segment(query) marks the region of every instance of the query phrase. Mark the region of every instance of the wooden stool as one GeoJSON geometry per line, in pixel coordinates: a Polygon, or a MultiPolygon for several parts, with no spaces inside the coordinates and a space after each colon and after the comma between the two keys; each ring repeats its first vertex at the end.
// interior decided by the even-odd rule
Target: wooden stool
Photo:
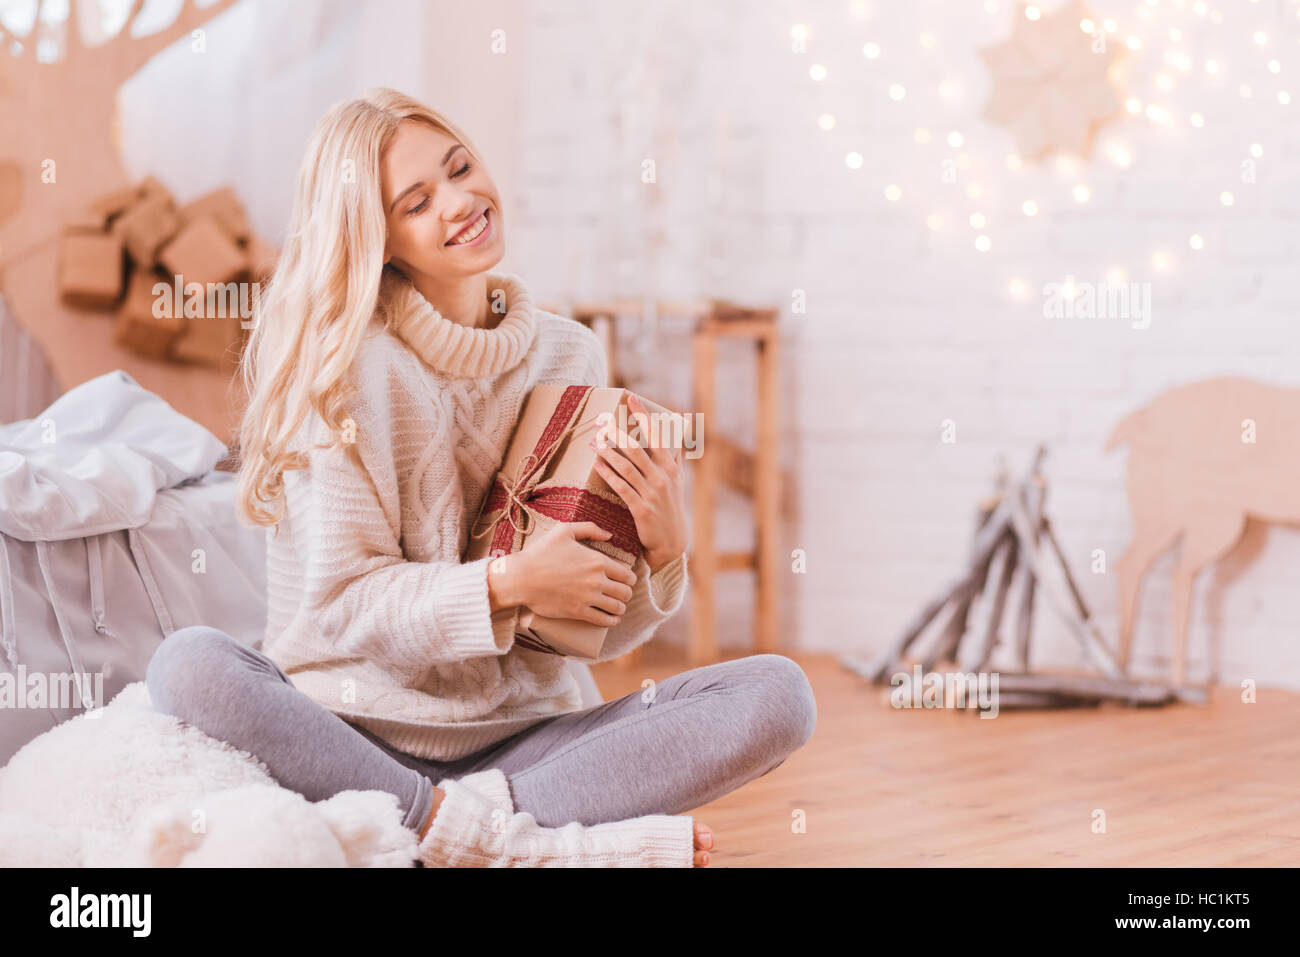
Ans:
{"type": "MultiPolygon", "coordinates": [[[[781,478],[777,453],[779,370],[777,308],[754,309],[716,300],[654,303],[657,315],[692,319],[694,409],[687,411],[702,413],[704,440],[694,461],[693,504],[694,537],[688,558],[692,597],[688,656],[693,667],[719,660],[716,612],[716,577],[722,571],[751,570],[756,574],[756,651],[765,654],[778,648],[781,478]],[[716,343],[720,337],[752,340],[758,352],[758,428],[756,453],[751,453],[716,432],[716,343]],[[719,484],[725,484],[755,501],[756,548],[751,551],[718,553],[715,542],[715,511],[719,484]]],[[[623,388],[625,384],[618,366],[613,325],[619,316],[641,316],[647,304],[642,300],[627,299],[542,306],[547,311],[569,316],[587,325],[603,339],[610,365],[610,387],[623,388]]],[[[618,659],[621,666],[630,669],[640,665],[640,647],[618,659]]]]}
{"type": "Polygon", "coordinates": [[[716,575],[722,571],[753,570],[756,576],[755,632],[757,653],[775,653],[778,647],[781,477],[778,457],[779,361],[776,309],[750,309],[714,301],[711,310],[700,318],[693,335],[695,410],[703,415],[705,439],[702,448],[707,452],[695,460],[693,498],[695,531],[694,546],[689,557],[693,592],[689,655],[693,667],[719,660],[716,619],[716,575]],[[719,337],[747,339],[756,345],[758,362],[757,450],[751,454],[716,431],[716,348],[719,337]],[[754,500],[756,545],[752,551],[718,552],[715,545],[714,520],[718,487],[720,481],[754,500]]]}

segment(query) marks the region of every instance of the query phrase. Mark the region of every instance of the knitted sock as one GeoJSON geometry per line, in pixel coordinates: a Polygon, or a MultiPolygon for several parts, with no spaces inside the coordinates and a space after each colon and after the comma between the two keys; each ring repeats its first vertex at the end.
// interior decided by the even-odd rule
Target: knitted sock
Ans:
{"type": "Polygon", "coordinates": [[[530,812],[514,812],[505,775],[497,768],[454,779],[445,779],[437,785],[446,793],[429,831],[419,845],[419,858],[428,867],[694,867],[694,819],[684,815],[651,815],[588,826],[573,822],[558,828],[541,827],[530,812]]]}

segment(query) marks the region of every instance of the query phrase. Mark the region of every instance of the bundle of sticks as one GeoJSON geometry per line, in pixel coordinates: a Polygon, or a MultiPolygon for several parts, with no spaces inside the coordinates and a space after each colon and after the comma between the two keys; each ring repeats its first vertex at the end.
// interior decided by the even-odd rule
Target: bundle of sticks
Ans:
{"type": "Polygon", "coordinates": [[[1129,679],[1095,624],[1045,512],[1046,482],[1040,470],[1046,450],[1040,445],[1025,477],[1013,485],[1004,467],[995,493],[980,504],[973,543],[966,569],[944,586],[879,658],[869,661],[847,657],[840,663],[876,684],[889,683],[892,676],[919,663],[926,676],[952,664],[963,674],[987,671],[1001,635],[1011,634],[1016,671],[997,670],[999,708],[1050,708],[1095,705],[1108,700],[1133,705],[1158,705],[1178,701],[1205,702],[1205,691],[1129,679]],[[1029,649],[1036,595],[1040,592],[1082,647],[1099,675],[1036,673],[1030,670],[1029,649]],[[1002,632],[1014,580],[1015,602],[1010,628],[1002,632]],[[925,652],[913,651],[927,630],[936,635],[925,652]],[[929,628],[947,608],[948,614],[940,629],[929,628]]]}

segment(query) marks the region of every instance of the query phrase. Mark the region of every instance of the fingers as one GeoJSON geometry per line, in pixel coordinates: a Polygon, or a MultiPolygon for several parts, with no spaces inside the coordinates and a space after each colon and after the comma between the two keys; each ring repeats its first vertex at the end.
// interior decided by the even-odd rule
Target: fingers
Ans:
{"type": "Polygon", "coordinates": [[[606,473],[612,471],[641,498],[649,494],[649,475],[655,468],[642,448],[631,440],[621,430],[611,427],[612,441],[616,445],[626,445],[626,448],[616,448],[606,442],[603,435],[600,440],[593,439],[591,443],[597,454],[596,467],[602,478],[606,478],[606,473]]]}
{"type": "Polygon", "coordinates": [[[587,606],[577,617],[581,620],[603,627],[610,628],[616,625],[619,621],[619,617],[593,606],[587,606]]]}
{"type": "Polygon", "coordinates": [[[625,604],[630,601],[633,593],[633,587],[623,583],[606,579],[603,588],[603,594],[612,598],[625,604]]]}
{"type": "Polygon", "coordinates": [[[583,538],[594,538],[607,539],[613,534],[593,521],[572,523],[564,523],[560,525],[576,539],[583,538]]]}
{"type": "Polygon", "coordinates": [[[604,571],[607,578],[617,583],[625,584],[629,589],[636,584],[636,573],[629,567],[608,556],[602,555],[605,565],[604,571]]]}
{"type": "Polygon", "coordinates": [[[642,500],[641,494],[611,466],[598,457],[595,462],[595,467],[598,475],[603,479],[613,492],[619,496],[629,508],[640,507],[642,500]]]}
{"type": "MultiPolygon", "coordinates": [[[[667,471],[670,462],[676,465],[680,463],[675,448],[668,446],[667,441],[654,442],[655,435],[650,428],[649,418],[645,411],[643,402],[634,394],[629,394],[628,401],[628,406],[643,435],[647,437],[650,458],[667,471]]],[[[664,432],[661,428],[660,437],[664,432]]]]}
{"type": "MultiPolygon", "coordinates": [[[[632,491],[644,499],[678,490],[681,473],[680,463],[674,450],[652,442],[649,455],[641,445],[611,423],[600,431],[601,442],[592,441],[592,446],[597,452],[596,471],[624,500],[631,508],[633,501],[606,476],[611,470],[632,491]],[[613,437],[606,441],[607,434],[613,437]]],[[[653,438],[645,413],[633,413],[639,417],[638,426],[647,437],[653,438]]]]}
{"type": "Polygon", "coordinates": [[[633,592],[632,586],[636,583],[636,574],[631,569],[612,558],[599,554],[603,564],[601,569],[597,595],[592,599],[590,605],[585,611],[592,614],[584,619],[611,628],[626,611],[633,592]]]}
{"type": "Polygon", "coordinates": [[[618,599],[607,594],[601,594],[591,603],[594,607],[617,617],[621,617],[626,611],[626,603],[618,599]]]}
{"type": "Polygon", "coordinates": [[[637,580],[636,572],[622,563],[593,549],[589,549],[587,557],[591,563],[574,570],[594,593],[579,616],[584,620],[607,627],[613,627],[626,611],[637,580]]]}
{"type": "MultiPolygon", "coordinates": [[[[630,436],[620,430],[618,436],[618,443],[620,450],[624,450],[641,471],[646,472],[650,466],[651,458],[639,442],[633,442],[630,436]]],[[[638,427],[640,433],[645,439],[647,445],[653,445],[653,435],[651,431],[648,417],[642,412],[633,412],[632,416],[638,427]]]]}
{"type": "MultiPolygon", "coordinates": [[[[622,458],[631,463],[639,474],[648,477],[653,472],[655,465],[640,442],[633,440],[629,434],[610,423],[608,427],[599,433],[596,442],[597,451],[614,453],[605,457],[616,462],[619,452],[622,458]]],[[[639,425],[641,433],[649,439],[650,433],[647,425],[639,425]]],[[[631,479],[635,487],[635,479],[631,479]]]]}

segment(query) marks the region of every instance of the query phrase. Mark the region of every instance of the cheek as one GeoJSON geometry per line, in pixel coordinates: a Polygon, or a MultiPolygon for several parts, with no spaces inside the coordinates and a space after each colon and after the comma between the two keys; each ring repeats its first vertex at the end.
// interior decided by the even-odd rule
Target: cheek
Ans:
{"type": "Polygon", "coordinates": [[[485,177],[482,179],[476,180],[473,184],[469,184],[467,188],[471,191],[477,193],[481,198],[486,200],[494,209],[500,209],[500,196],[494,182],[485,177]]]}
{"type": "Polygon", "coordinates": [[[401,258],[417,258],[441,251],[442,240],[433,216],[427,213],[410,217],[393,229],[391,241],[394,249],[408,253],[401,258]]]}
{"type": "Polygon", "coordinates": [[[421,219],[415,232],[417,243],[420,249],[436,254],[441,251],[444,233],[439,227],[435,216],[431,212],[427,212],[418,219],[421,219]]]}

